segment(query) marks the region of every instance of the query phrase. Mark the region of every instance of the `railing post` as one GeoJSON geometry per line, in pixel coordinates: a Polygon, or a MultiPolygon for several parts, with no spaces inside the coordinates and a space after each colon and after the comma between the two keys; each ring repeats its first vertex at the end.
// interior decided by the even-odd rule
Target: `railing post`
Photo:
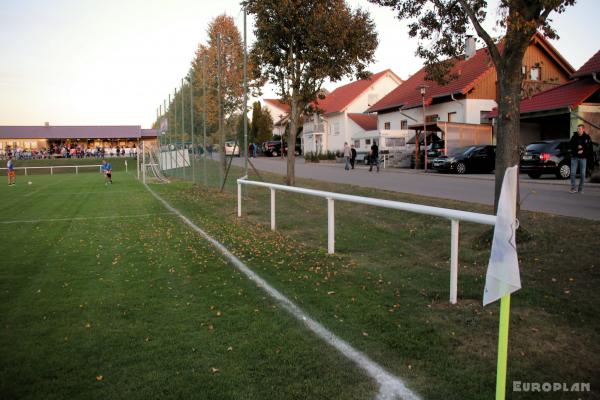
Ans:
{"type": "Polygon", "coordinates": [[[241,205],[242,199],[242,192],[241,183],[238,182],[237,188],[238,202],[238,217],[242,218],[242,203],[241,205]]]}
{"type": "Polygon", "coordinates": [[[335,250],[335,227],[334,204],[334,200],[331,198],[327,198],[328,210],[328,254],[334,254],[335,250]]]}
{"type": "Polygon", "coordinates": [[[450,276],[450,304],[457,304],[457,295],[458,273],[458,265],[459,231],[459,220],[451,220],[451,254],[450,269],[451,267],[450,276]]]}
{"type": "Polygon", "coordinates": [[[271,193],[271,230],[274,231],[276,230],[276,212],[275,193],[276,193],[275,189],[272,188],[270,189],[271,193]]]}

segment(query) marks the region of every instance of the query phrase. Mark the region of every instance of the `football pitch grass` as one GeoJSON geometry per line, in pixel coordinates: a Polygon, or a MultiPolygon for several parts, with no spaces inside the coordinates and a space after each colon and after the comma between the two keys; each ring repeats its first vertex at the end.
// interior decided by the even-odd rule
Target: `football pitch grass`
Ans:
{"type": "MultiPolygon", "coordinates": [[[[375,399],[379,386],[353,364],[278,306],[263,290],[240,273],[211,246],[166,209],[133,176],[118,172],[113,186],[104,186],[100,173],[32,177],[32,186],[21,176],[16,187],[0,186],[0,221],[2,265],[0,272],[0,366],[0,393],[7,398],[60,398],[375,399]]],[[[245,191],[243,220],[235,218],[235,187],[231,178],[225,194],[176,180],[166,185],[150,184],[153,190],[232,251],[253,270],[334,333],[402,379],[425,399],[491,399],[494,391],[498,306],[480,307],[489,245],[483,242],[485,227],[462,223],[458,306],[448,306],[449,223],[433,218],[336,202],[336,256],[326,255],[326,207],[321,200],[278,192],[278,232],[269,232],[268,190],[245,191]]],[[[511,393],[511,381],[592,382],[592,393],[579,393],[575,398],[597,398],[598,337],[596,239],[573,244],[585,232],[587,237],[599,238],[600,229],[592,222],[525,212],[521,219],[536,239],[519,245],[523,289],[514,296],[509,346],[509,398],[539,398],[539,393],[511,393]],[[556,242],[556,226],[560,226],[565,243],[556,242]]],[[[303,180],[302,186],[490,213],[486,207],[303,180]]],[[[544,398],[563,399],[565,393],[548,393],[544,398]]]]}
{"type": "Polygon", "coordinates": [[[373,398],[374,384],[336,351],[326,346],[290,316],[278,309],[262,291],[228,265],[227,261],[159,203],[133,177],[118,173],[114,185],[105,186],[99,173],[35,177],[31,186],[21,178],[16,186],[1,188],[2,269],[0,273],[1,367],[0,389],[3,398],[213,398],[217,399],[318,398],[373,398]]]}

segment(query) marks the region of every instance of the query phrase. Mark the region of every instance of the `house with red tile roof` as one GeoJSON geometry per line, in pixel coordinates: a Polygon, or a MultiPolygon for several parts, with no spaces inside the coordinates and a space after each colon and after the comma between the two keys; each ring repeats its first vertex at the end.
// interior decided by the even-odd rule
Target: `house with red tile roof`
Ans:
{"type": "Polygon", "coordinates": [[[359,135],[376,127],[373,117],[356,115],[362,113],[404,82],[392,70],[388,69],[372,75],[369,78],[355,81],[337,88],[323,98],[316,101],[313,105],[315,112],[304,116],[302,137],[304,152],[342,151],[345,142],[351,144],[354,136],[359,135]]]}
{"type": "Polygon", "coordinates": [[[290,106],[286,103],[279,99],[271,99],[267,98],[263,99],[263,103],[262,107],[267,109],[272,117],[273,123],[273,135],[281,135],[285,130],[285,128],[288,122],[288,117],[290,109],[290,106]]]}
{"type": "MultiPolygon", "coordinates": [[[[456,78],[444,85],[425,79],[426,72],[424,67],[390,93],[368,109],[368,113],[377,113],[379,129],[396,131],[414,139],[415,134],[422,131],[425,124],[428,138],[434,133],[436,138],[447,139],[446,151],[451,143],[454,147],[492,141],[492,128],[488,114],[496,107],[496,72],[486,47],[476,50],[474,40],[470,38],[467,53],[456,61],[450,73],[456,78]],[[424,95],[420,92],[424,87],[424,95]]],[[[522,71],[524,78],[523,91],[528,94],[536,93],[567,82],[574,69],[540,33],[533,36],[524,57],[522,71]]]]}
{"type": "Polygon", "coordinates": [[[539,140],[568,138],[576,131],[577,125],[582,123],[586,126],[586,130],[595,142],[600,142],[600,50],[584,64],[584,65],[571,75],[573,80],[543,92],[534,95],[521,101],[520,108],[521,117],[520,129],[520,140],[523,145],[539,140]]]}

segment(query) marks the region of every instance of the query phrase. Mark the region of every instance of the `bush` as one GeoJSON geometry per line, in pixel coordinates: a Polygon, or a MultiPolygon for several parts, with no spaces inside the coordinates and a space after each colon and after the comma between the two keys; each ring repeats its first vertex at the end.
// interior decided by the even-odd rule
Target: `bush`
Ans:
{"type": "Polygon", "coordinates": [[[336,152],[335,152],[328,151],[324,153],[320,152],[308,152],[304,154],[304,157],[305,161],[310,162],[315,162],[317,163],[321,161],[319,160],[335,160],[336,158],[336,152]]]}

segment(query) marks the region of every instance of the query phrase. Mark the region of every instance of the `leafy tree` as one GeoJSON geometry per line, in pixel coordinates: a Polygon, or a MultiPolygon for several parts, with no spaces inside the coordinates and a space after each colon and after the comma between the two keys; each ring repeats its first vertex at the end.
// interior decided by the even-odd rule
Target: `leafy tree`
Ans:
{"type": "Polygon", "coordinates": [[[575,0],[499,0],[499,17],[496,23],[505,33],[502,40],[497,41],[482,26],[487,14],[487,0],[368,0],[372,3],[392,8],[397,14],[397,18],[409,20],[409,36],[419,38],[417,54],[425,60],[429,79],[444,83],[454,78],[448,73],[453,65],[453,59],[464,53],[466,36],[469,28],[473,29],[486,45],[497,74],[497,96],[498,110],[496,162],[495,205],[496,210],[505,169],[519,163],[518,145],[519,141],[520,99],[523,77],[521,70],[523,57],[533,35],[540,29],[548,38],[558,38],[557,34],[551,26],[549,17],[552,12],[563,13],[566,7],[575,4],[575,0]]]}
{"type": "MultiPolygon", "coordinates": [[[[192,67],[194,72],[195,91],[197,94],[194,108],[202,113],[202,93],[204,86],[203,77],[206,77],[206,110],[207,122],[211,127],[213,131],[218,130],[219,142],[221,154],[225,154],[224,149],[226,138],[226,131],[235,132],[235,126],[225,126],[227,120],[230,125],[236,121],[235,114],[243,111],[243,44],[241,35],[235,24],[233,17],[224,14],[217,17],[211,21],[207,29],[208,37],[208,43],[199,45],[192,67]],[[220,92],[221,111],[219,109],[219,90],[220,92]],[[219,124],[220,117],[222,122],[219,124]]],[[[223,172],[226,167],[226,160],[223,156],[221,166],[223,172]]]]}
{"type": "Polygon", "coordinates": [[[252,123],[251,128],[249,132],[249,136],[250,140],[256,143],[261,143],[268,140],[272,138],[273,125],[273,121],[271,115],[267,109],[263,109],[260,102],[254,102],[252,110],[252,123]]]}
{"type": "MultiPolygon", "coordinates": [[[[302,113],[316,98],[326,78],[334,82],[352,74],[362,79],[369,75],[365,67],[374,60],[374,53],[378,43],[373,21],[367,12],[359,9],[354,11],[350,9],[344,0],[247,0],[242,2],[248,13],[255,18],[254,34],[256,38],[251,54],[254,76],[260,83],[267,80],[276,86],[278,94],[284,102],[290,105],[290,134],[288,142],[293,146],[296,140],[296,133],[302,113]]],[[[295,185],[295,152],[288,152],[286,184],[295,185]]]]}

